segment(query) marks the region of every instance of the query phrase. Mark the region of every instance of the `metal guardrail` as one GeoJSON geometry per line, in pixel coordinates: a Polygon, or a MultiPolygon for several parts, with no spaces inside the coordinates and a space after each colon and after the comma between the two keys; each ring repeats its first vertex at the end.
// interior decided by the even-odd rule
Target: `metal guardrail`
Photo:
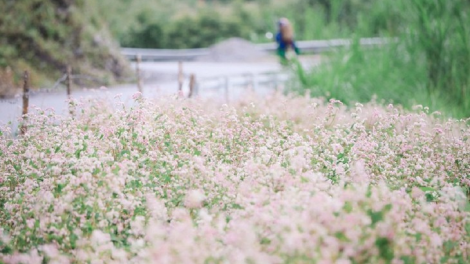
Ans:
{"type": "MultiPolygon", "coordinates": [[[[210,54],[210,48],[184,49],[154,49],[132,48],[121,48],[121,52],[129,59],[134,61],[139,55],[143,61],[190,61],[200,57],[206,56],[210,54]]],[[[300,41],[296,42],[297,46],[304,52],[319,53],[327,51],[334,48],[350,46],[353,42],[351,39],[333,39],[331,40],[322,40],[300,41]]],[[[387,38],[364,38],[360,39],[360,46],[379,46],[387,43],[391,40],[387,38]]],[[[277,47],[277,43],[265,43],[261,44],[255,44],[257,48],[263,51],[270,52],[276,51],[277,47]]]]}
{"type": "Polygon", "coordinates": [[[273,91],[279,91],[289,79],[289,75],[284,72],[272,71],[274,72],[268,72],[253,74],[255,73],[246,73],[227,75],[209,77],[205,77],[197,80],[193,93],[194,96],[215,96],[228,102],[243,96],[247,91],[256,92],[262,94],[266,94],[273,91]]]}
{"type": "Polygon", "coordinates": [[[142,61],[190,61],[203,56],[209,55],[209,48],[187,49],[153,49],[131,48],[121,48],[121,53],[129,59],[132,60],[136,60],[137,56],[141,56],[142,61]]]}

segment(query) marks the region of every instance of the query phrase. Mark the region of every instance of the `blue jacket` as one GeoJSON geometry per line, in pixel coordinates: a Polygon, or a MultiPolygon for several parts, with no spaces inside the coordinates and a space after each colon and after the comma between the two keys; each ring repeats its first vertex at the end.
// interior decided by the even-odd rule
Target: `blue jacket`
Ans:
{"type": "MultiPolygon", "coordinates": [[[[289,43],[284,41],[282,38],[282,35],[280,31],[276,33],[276,41],[278,44],[278,49],[281,50],[286,50],[288,47],[289,43]]],[[[298,48],[296,45],[294,40],[292,40],[291,44],[293,49],[297,52],[298,48]]]]}

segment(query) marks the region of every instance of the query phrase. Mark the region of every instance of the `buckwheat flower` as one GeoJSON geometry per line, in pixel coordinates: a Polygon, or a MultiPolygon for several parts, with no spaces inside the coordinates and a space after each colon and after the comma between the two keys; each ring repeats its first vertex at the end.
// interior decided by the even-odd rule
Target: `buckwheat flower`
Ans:
{"type": "Polygon", "coordinates": [[[141,92],[137,92],[132,95],[133,100],[136,100],[142,98],[142,93],[141,92]]]}
{"type": "Polygon", "coordinates": [[[431,236],[431,243],[434,247],[438,248],[436,247],[441,247],[443,243],[442,239],[438,234],[434,233],[431,236]]]}
{"type": "Polygon", "coordinates": [[[103,219],[103,220],[100,221],[97,226],[102,229],[105,229],[108,225],[108,221],[103,219]]]}
{"type": "Polygon", "coordinates": [[[146,202],[147,208],[153,218],[158,220],[165,221],[168,217],[167,213],[167,209],[162,201],[156,199],[155,195],[150,193],[145,196],[146,198],[146,202]]]}
{"type": "Polygon", "coordinates": [[[132,242],[134,243],[131,243],[131,247],[133,250],[137,250],[141,249],[145,246],[145,242],[144,239],[138,239],[132,242]]]}
{"type": "Polygon", "coordinates": [[[184,98],[184,94],[182,90],[179,90],[177,94],[177,97],[182,98],[184,98]]]}
{"type": "Polygon", "coordinates": [[[27,220],[26,220],[28,228],[32,229],[34,226],[36,220],[34,219],[29,219],[27,220]]]}
{"type": "Polygon", "coordinates": [[[42,251],[43,251],[46,256],[52,259],[53,259],[59,256],[59,251],[56,245],[51,244],[47,244],[40,247],[42,251]]]}
{"type": "Polygon", "coordinates": [[[295,156],[291,159],[291,165],[293,169],[297,171],[301,170],[306,166],[307,162],[304,155],[300,154],[295,156]]]}
{"type": "Polygon", "coordinates": [[[183,208],[177,208],[173,211],[172,216],[172,220],[181,221],[185,221],[190,220],[190,216],[189,211],[183,208]]]}
{"type": "Polygon", "coordinates": [[[191,191],[187,192],[184,202],[184,205],[188,208],[199,208],[202,206],[202,202],[205,200],[205,196],[203,192],[200,190],[189,190],[191,191]]]}
{"type": "Polygon", "coordinates": [[[113,259],[118,261],[119,262],[124,263],[122,262],[127,262],[128,257],[128,253],[125,250],[121,249],[113,248],[111,252],[111,255],[113,259]]]}
{"type": "Polygon", "coordinates": [[[364,160],[361,159],[354,162],[352,167],[351,170],[351,174],[353,181],[359,183],[364,182],[368,182],[370,181],[370,177],[366,171],[365,167],[365,163],[364,160]]]}
{"type": "Polygon", "coordinates": [[[136,217],[134,221],[131,222],[131,230],[133,234],[139,235],[144,233],[145,222],[145,218],[142,216],[140,215],[136,217]]]}
{"type": "Polygon", "coordinates": [[[41,256],[39,256],[38,251],[35,249],[33,249],[29,252],[28,257],[28,262],[26,263],[33,264],[38,264],[43,263],[43,257],[41,256]]]}
{"type": "Polygon", "coordinates": [[[54,198],[53,194],[49,191],[43,191],[42,195],[41,196],[44,201],[48,203],[51,203],[54,198]]]}
{"type": "Polygon", "coordinates": [[[203,209],[199,210],[198,216],[201,222],[203,223],[207,223],[211,222],[213,218],[205,208],[201,208],[203,209]]]}
{"type": "Polygon", "coordinates": [[[4,232],[3,228],[0,228],[0,241],[2,241],[4,245],[5,244],[9,244],[11,240],[11,237],[5,232],[4,232]]]}
{"type": "Polygon", "coordinates": [[[336,259],[335,264],[351,264],[351,261],[348,259],[342,258],[337,260],[336,259]]]}
{"type": "Polygon", "coordinates": [[[99,245],[105,244],[111,241],[111,239],[110,235],[101,231],[102,230],[95,229],[92,233],[91,237],[91,241],[96,244],[99,245]]]}

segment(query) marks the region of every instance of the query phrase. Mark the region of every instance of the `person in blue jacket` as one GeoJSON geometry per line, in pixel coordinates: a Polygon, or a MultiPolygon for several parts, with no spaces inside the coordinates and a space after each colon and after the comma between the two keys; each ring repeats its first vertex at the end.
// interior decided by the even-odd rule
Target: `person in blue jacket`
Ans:
{"type": "Polygon", "coordinates": [[[285,63],[287,61],[286,54],[290,47],[291,48],[292,48],[297,55],[301,52],[300,51],[299,49],[296,45],[294,39],[294,34],[293,29],[288,19],[286,18],[281,18],[278,22],[278,31],[276,35],[276,41],[278,44],[278,48],[277,50],[278,54],[281,58],[281,62],[285,63]]]}

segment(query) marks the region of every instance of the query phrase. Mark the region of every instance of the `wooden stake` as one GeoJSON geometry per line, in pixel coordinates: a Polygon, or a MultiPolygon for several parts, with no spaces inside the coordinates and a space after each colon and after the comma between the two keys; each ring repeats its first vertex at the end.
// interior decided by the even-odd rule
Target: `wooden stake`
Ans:
{"type": "Polygon", "coordinates": [[[184,81],[183,68],[183,67],[181,60],[178,64],[178,92],[180,93],[182,92],[183,82],[184,81]]]}
{"type": "Polygon", "coordinates": [[[138,91],[142,93],[143,90],[142,85],[140,70],[141,56],[139,53],[136,57],[136,69],[137,81],[138,91]]]}
{"type": "Polygon", "coordinates": [[[189,98],[190,98],[194,95],[196,82],[195,77],[194,73],[193,75],[192,73],[190,76],[189,89],[188,99],[189,98]]]}
{"type": "Polygon", "coordinates": [[[71,99],[72,81],[72,69],[70,65],[68,65],[67,68],[66,72],[67,78],[67,96],[69,103],[69,111],[70,115],[73,115],[72,103],[71,99]]]}
{"type": "Polygon", "coordinates": [[[29,84],[28,79],[29,81],[29,76],[28,71],[25,71],[24,74],[23,79],[24,83],[23,88],[23,112],[22,110],[23,123],[20,130],[21,134],[23,135],[25,134],[27,129],[26,126],[27,117],[29,105],[29,84]]]}
{"type": "Polygon", "coordinates": [[[70,65],[68,65],[67,68],[67,73],[66,71],[67,77],[67,97],[69,101],[71,98],[71,91],[72,85],[71,74],[72,70],[70,65]]]}

